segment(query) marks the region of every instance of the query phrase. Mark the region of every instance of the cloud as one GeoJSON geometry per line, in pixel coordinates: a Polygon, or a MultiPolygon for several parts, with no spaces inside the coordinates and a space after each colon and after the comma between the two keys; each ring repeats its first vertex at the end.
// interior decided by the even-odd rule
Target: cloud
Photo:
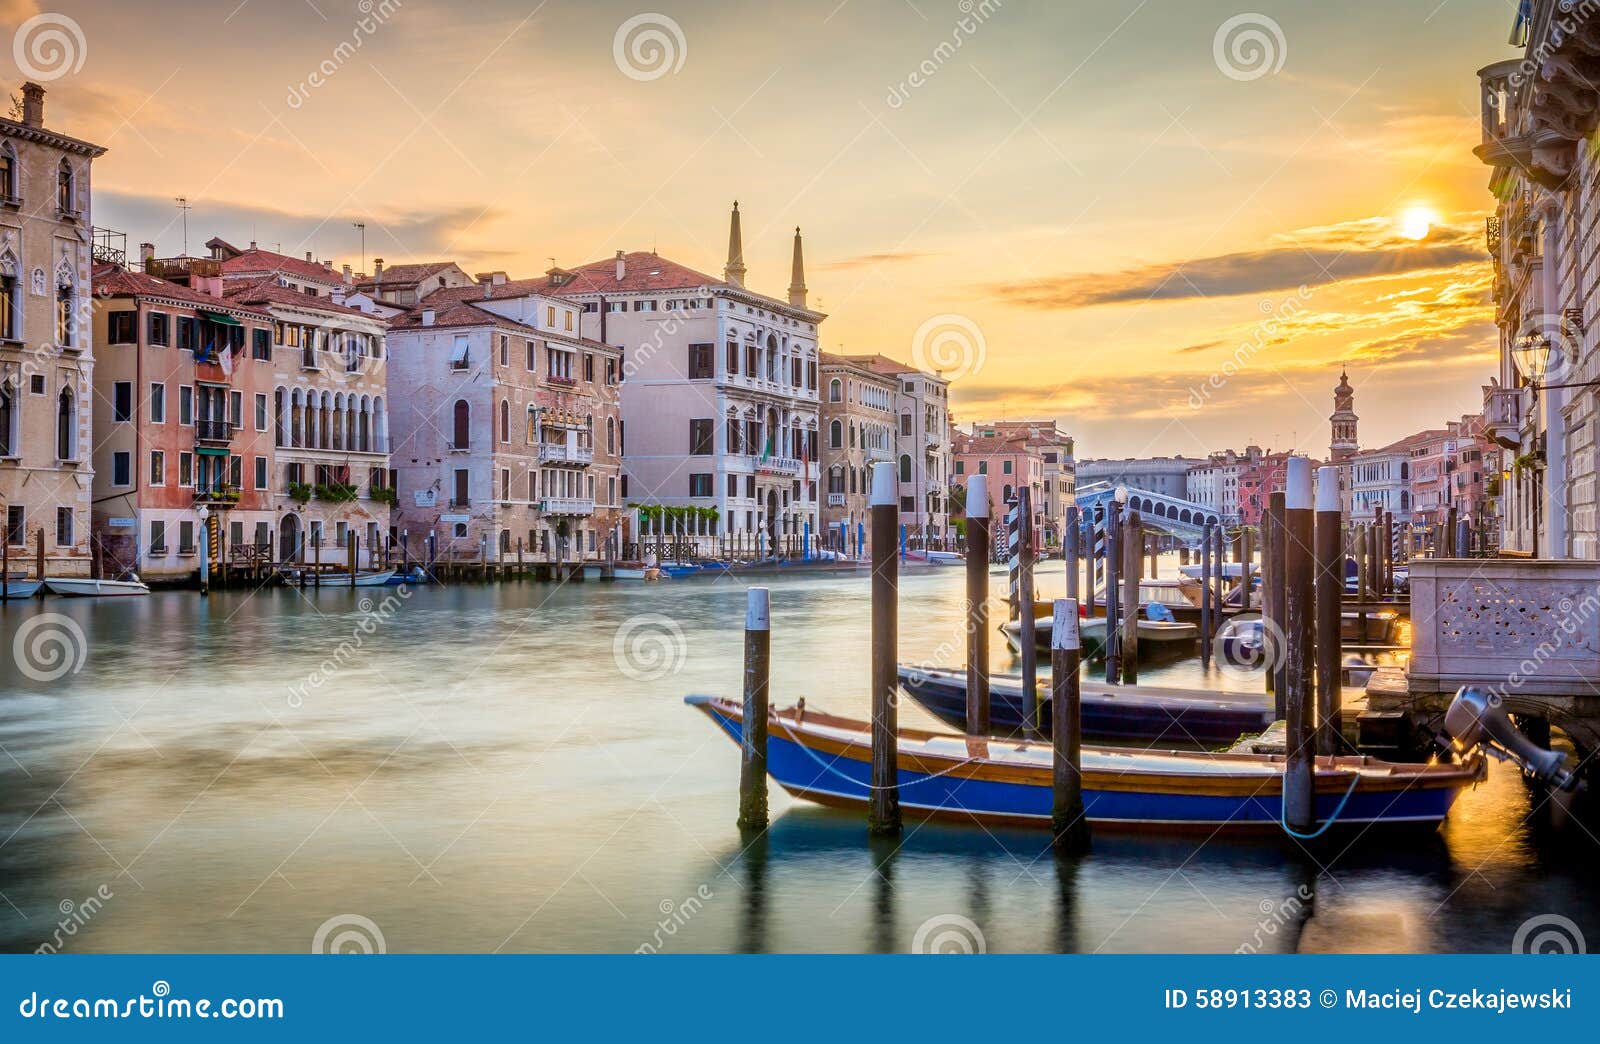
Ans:
{"type": "Polygon", "coordinates": [[[0,25],[14,28],[22,22],[40,12],[37,0],[0,0],[0,25]]]}
{"type": "Polygon", "coordinates": [[[864,254],[824,263],[818,266],[822,271],[841,271],[886,265],[907,263],[939,256],[936,252],[908,252],[881,253],[864,254]]]}
{"type": "Polygon", "coordinates": [[[1193,354],[1210,350],[1221,346],[1226,342],[1219,340],[1215,340],[1191,345],[1176,350],[1176,354],[1193,354]]]}
{"type": "Polygon", "coordinates": [[[1389,219],[1369,218],[1335,225],[1307,228],[1274,236],[1264,249],[1138,266],[1113,272],[1069,274],[988,287],[988,291],[1006,303],[1033,309],[1068,309],[1131,302],[1236,296],[1448,268],[1485,260],[1474,226],[1436,228],[1427,241],[1419,242],[1398,238],[1389,219]]]}
{"type": "MultiPolygon", "coordinates": [[[[296,256],[309,249],[317,258],[344,258],[359,264],[360,237],[351,222],[365,221],[368,256],[381,256],[393,263],[411,259],[433,259],[444,253],[472,258],[504,254],[494,249],[479,251],[464,247],[456,240],[466,228],[480,229],[504,216],[500,211],[471,204],[447,205],[430,209],[392,208],[331,215],[311,212],[294,212],[258,205],[203,198],[191,198],[189,249],[193,254],[213,235],[242,246],[254,240],[263,247],[296,256]]],[[[97,189],[94,201],[96,225],[127,231],[130,241],[157,242],[158,255],[177,254],[181,248],[181,218],[172,198],[97,189]]]]}

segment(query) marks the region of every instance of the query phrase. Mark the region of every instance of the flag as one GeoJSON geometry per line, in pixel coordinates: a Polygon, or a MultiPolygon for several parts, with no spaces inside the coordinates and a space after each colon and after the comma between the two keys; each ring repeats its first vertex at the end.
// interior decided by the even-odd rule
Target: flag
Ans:
{"type": "Polygon", "coordinates": [[[224,374],[231,379],[234,369],[232,356],[232,352],[228,347],[223,347],[219,351],[217,360],[224,374]]]}

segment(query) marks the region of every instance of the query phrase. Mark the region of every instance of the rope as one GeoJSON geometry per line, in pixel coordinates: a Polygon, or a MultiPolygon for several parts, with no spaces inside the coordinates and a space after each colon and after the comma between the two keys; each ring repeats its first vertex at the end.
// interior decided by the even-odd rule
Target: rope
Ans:
{"type": "Polygon", "coordinates": [[[1313,832],[1308,834],[1298,832],[1288,826],[1285,818],[1287,810],[1280,799],[1280,824],[1287,834],[1298,839],[1309,840],[1319,837],[1335,824],[1360,781],[1360,774],[1357,772],[1353,774],[1352,782],[1329,818],[1323,825],[1313,832]]]}

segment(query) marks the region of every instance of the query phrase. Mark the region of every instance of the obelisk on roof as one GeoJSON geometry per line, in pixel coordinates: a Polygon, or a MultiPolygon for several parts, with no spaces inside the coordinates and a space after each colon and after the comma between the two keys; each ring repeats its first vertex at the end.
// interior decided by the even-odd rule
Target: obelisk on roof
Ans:
{"type": "Polygon", "coordinates": [[[791,284],[788,291],[790,305],[799,308],[806,308],[807,289],[805,284],[801,232],[797,225],[794,235],[791,284]]]}
{"type": "Polygon", "coordinates": [[[735,286],[743,287],[746,268],[743,261],[742,248],[742,238],[738,203],[734,200],[731,218],[729,235],[728,256],[724,271],[724,280],[735,286]]]}

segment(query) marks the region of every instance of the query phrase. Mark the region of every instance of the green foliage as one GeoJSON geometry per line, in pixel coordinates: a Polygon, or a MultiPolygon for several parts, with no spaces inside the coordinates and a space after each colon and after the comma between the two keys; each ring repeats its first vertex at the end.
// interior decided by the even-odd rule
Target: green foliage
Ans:
{"type": "Polygon", "coordinates": [[[308,484],[296,482],[290,482],[288,486],[288,495],[295,501],[303,505],[310,500],[314,492],[313,487],[308,484]]]}
{"type": "Polygon", "coordinates": [[[347,502],[355,499],[357,495],[357,488],[352,484],[336,482],[324,485],[320,484],[315,487],[315,496],[320,500],[337,503],[347,502]]]}

